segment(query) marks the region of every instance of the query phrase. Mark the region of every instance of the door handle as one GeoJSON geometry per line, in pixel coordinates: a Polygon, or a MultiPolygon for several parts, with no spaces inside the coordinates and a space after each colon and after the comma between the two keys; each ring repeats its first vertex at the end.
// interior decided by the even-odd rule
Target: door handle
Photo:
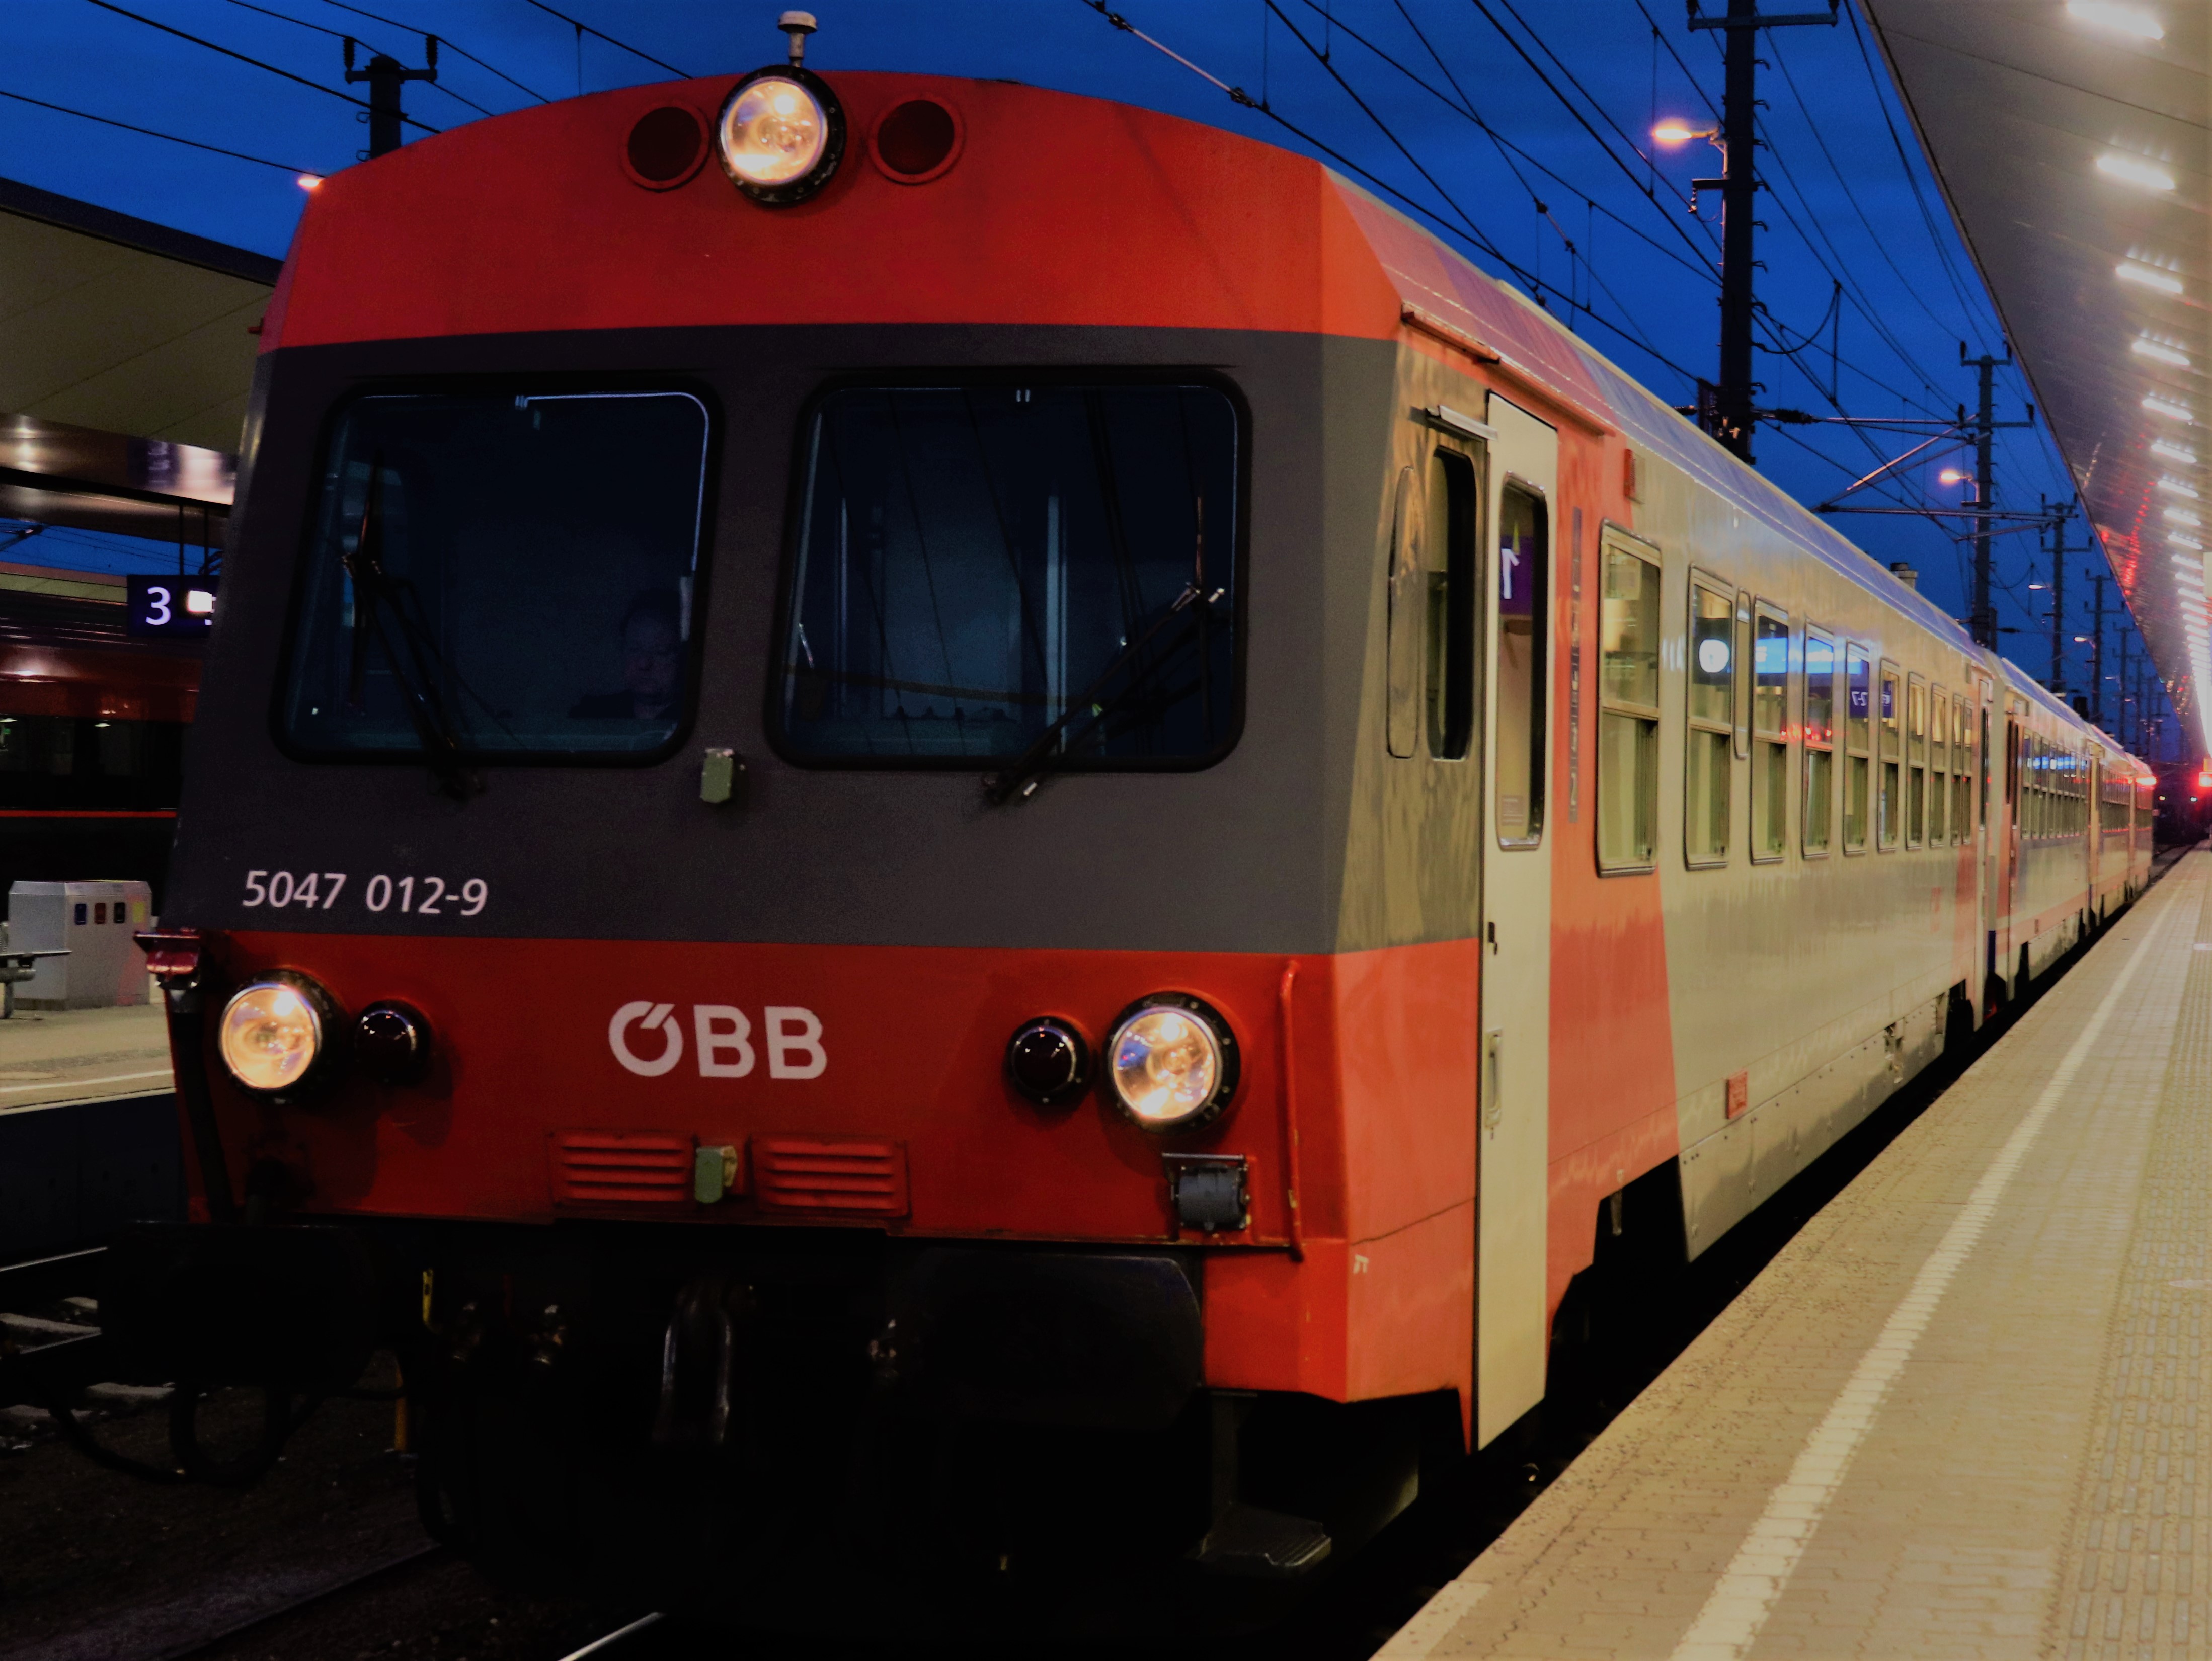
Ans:
{"type": "Polygon", "coordinates": [[[1501,1071],[1502,1030],[1491,1030],[1483,1034],[1483,1062],[1481,1122],[1485,1134],[1494,1136],[1501,1122],[1503,1109],[1501,1071]]]}

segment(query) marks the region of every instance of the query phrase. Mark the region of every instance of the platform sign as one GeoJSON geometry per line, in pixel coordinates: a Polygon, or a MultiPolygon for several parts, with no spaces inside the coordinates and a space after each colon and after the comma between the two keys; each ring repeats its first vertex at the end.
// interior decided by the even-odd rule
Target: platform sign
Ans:
{"type": "Polygon", "coordinates": [[[127,632],[134,636],[154,637],[202,636],[212,627],[219,581],[212,577],[170,577],[130,574],[127,578],[127,632]]]}

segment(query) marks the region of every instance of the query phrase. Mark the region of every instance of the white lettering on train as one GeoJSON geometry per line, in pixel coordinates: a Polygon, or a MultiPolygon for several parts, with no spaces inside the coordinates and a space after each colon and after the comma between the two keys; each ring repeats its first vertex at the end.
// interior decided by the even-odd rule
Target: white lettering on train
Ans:
{"type": "MultiPolygon", "coordinates": [[[[608,1027],[608,1041],[615,1058],[627,1071],[641,1077],[659,1077],[676,1069],[685,1049],[682,1023],[675,1018],[673,1004],[641,1000],[626,1003],[616,1011],[608,1027]],[[658,1052],[641,1056],[630,1044],[633,1027],[640,1034],[659,1034],[658,1052]]],[[[744,1078],[753,1074],[757,1058],[752,1042],[753,1024],[744,1012],[729,1005],[692,1006],[693,1048],[699,1075],[707,1078],[744,1078]]],[[[821,1020],[811,1011],[800,1007],[768,1006],[763,1014],[763,1044],[767,1051],[769,1077],[779,1080],[810,1080],[821,1076],[827,1068],[821,1020]]]]}

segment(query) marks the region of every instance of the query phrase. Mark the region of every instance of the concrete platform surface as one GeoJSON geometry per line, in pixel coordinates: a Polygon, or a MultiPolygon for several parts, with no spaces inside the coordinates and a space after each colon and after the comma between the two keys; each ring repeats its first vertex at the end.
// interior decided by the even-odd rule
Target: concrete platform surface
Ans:
{"type": "Polygon", "coordinates": [[[21,1010],[0,1024],[0,1113],[64,1104],[160,1093],[173,1088],[164,1012],[158,998],[146,1006],[40,1013],[21,1010]]]}
{"type": "Polygon", "coordinates": [[[1842,1193],[1508,1530],[1380,1652],[1381,1661],[1483,1657],[1723,1661],[1723,1658],[2179,1658],[2212,1655],[2212,1446],[2204,1443],[2212,1349],[2212,854],[2192,852],[1842,1193]]]}

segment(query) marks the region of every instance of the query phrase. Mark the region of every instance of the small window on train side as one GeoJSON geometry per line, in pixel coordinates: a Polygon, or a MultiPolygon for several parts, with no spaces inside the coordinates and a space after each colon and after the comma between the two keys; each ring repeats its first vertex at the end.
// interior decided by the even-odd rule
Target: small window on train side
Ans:
{"type": "Polygon", "coordinates": [[[1478,486],[1474,465],[1466,455],[1440,447],[1431,456],[1426,514],[1429,553],[1428,624],[1425,632],[1429,751],[1433,759],[1458,761],[1468,756],[1474,733],[1478,604],[1476,534],[1478,486]]]}
{"type": "Polygon", "coordinates": [[[1944,688],[1937,684],[1930,689],[1927,843],[1931,848],[1943,846],[1947,840],[1951,715],[1949,698],[1944,688]]]}
{"type": "Polygon", "coordinates": [[[1974,712],[1963,696],[1953,699],[1954,771],[1951,790],[1951,824],[1954,843],[1965,841],[1972,834],[1974,787],[1974,712]]]}
{"type": "Polygon", "coordinates": [[[1661,570],[1657,561],[1609,538],[1604,543],[1601,627],[1601,678],[1596,774],[1599,867],[1607,873],[1650,871],[1655,863],[1657,813],[1661,570]]]}
{"type": "Polygon", "coordinates": [[[1917,676],[1908,677],[1906,703],[1907,749],[1905,796],[1905,841],[1907,846],[1918,848],[1923,843],[1927,807],[1928,713],[1928,689],[1917,676]]]}
{"type": "Polygon", "coordinates": [[[769,703],[772,740],[787,758],[817,766],[954,769],[1024,757],[1051,770],[1188,770],[1212,764],[1234,745],[1242,722],[1239,636],[1244,415],[1224,387],[1193,380],[1015,382],[1003,378],[962,383],[841,386],[813,403],[803,434],[798,508],[769,703]]]}
{"type": "Polygon", "coordinates": [[[1893,666],[1885,662],[1881,666],[1879,683],[1879,711],[1880,770],[1875,782],[1878,794],[1877,835],[1879,849],[1890,852],[1899,846],[1903,820],[1904,793],[1903,725],[1905,711],[1901,674],[1893,666]]]}
{"type": "Polygon", "coordinates": [[[1826,856],[1832,848],[1836,770],[1834,751],[1837,654],[1834,642],[1829,636],[1808,625],[1804,640],[1804,775],[1802,848],[1808,856],[1826,856]]]}
{"type": "Polygon", "coordinates": [[[1548,557],[1547,508],[1541,496],[1510,482],[1502,490],[1498,545],[1496,672],[1497,709],[1494,766],[1498,840],[1502,846],[1534,847],[1540,841],[1544,818],[1548,557]]]}
{"type": "Polygon", "coordinates": [[[1752,858],[1758,862],[1782,859],[1787,848],[1789,790],[1788,698],[1792,641],[1787,617],[1761,603],[1755,609],[1752,666],[1753,684],[1751,747],[1752,858]]]}
{"type": "Polygon", "coordinates": [[[698,676],[696,572],[710,439],[710,416],[702,399],[681,391],[546,392],[507,391],[364,394],[337,411],[323,458],[275,725],[290,752],[319,759],[424,757],[445,776],[459,762],[527,760],[645,764],[666,755],[679,739],[698,676]]]}
{"type": "Polygon", "coordinates": [[[1689,587],[1685,801],[1685,855],[1692,867],[1723,865],[1729,857],[1736,678],[1735,607],[1732,592],[1715,589],[1693,578],[1689,587]]]}
{"type": "Polygon", "coordinates": [[[1868,848],[1871,802],[1872,666],[1868,653],[1856,646],[1847,646],[1845,748],[1844,788],[1844,850],[1846,854],[1863,853],[1868,848]]]}

